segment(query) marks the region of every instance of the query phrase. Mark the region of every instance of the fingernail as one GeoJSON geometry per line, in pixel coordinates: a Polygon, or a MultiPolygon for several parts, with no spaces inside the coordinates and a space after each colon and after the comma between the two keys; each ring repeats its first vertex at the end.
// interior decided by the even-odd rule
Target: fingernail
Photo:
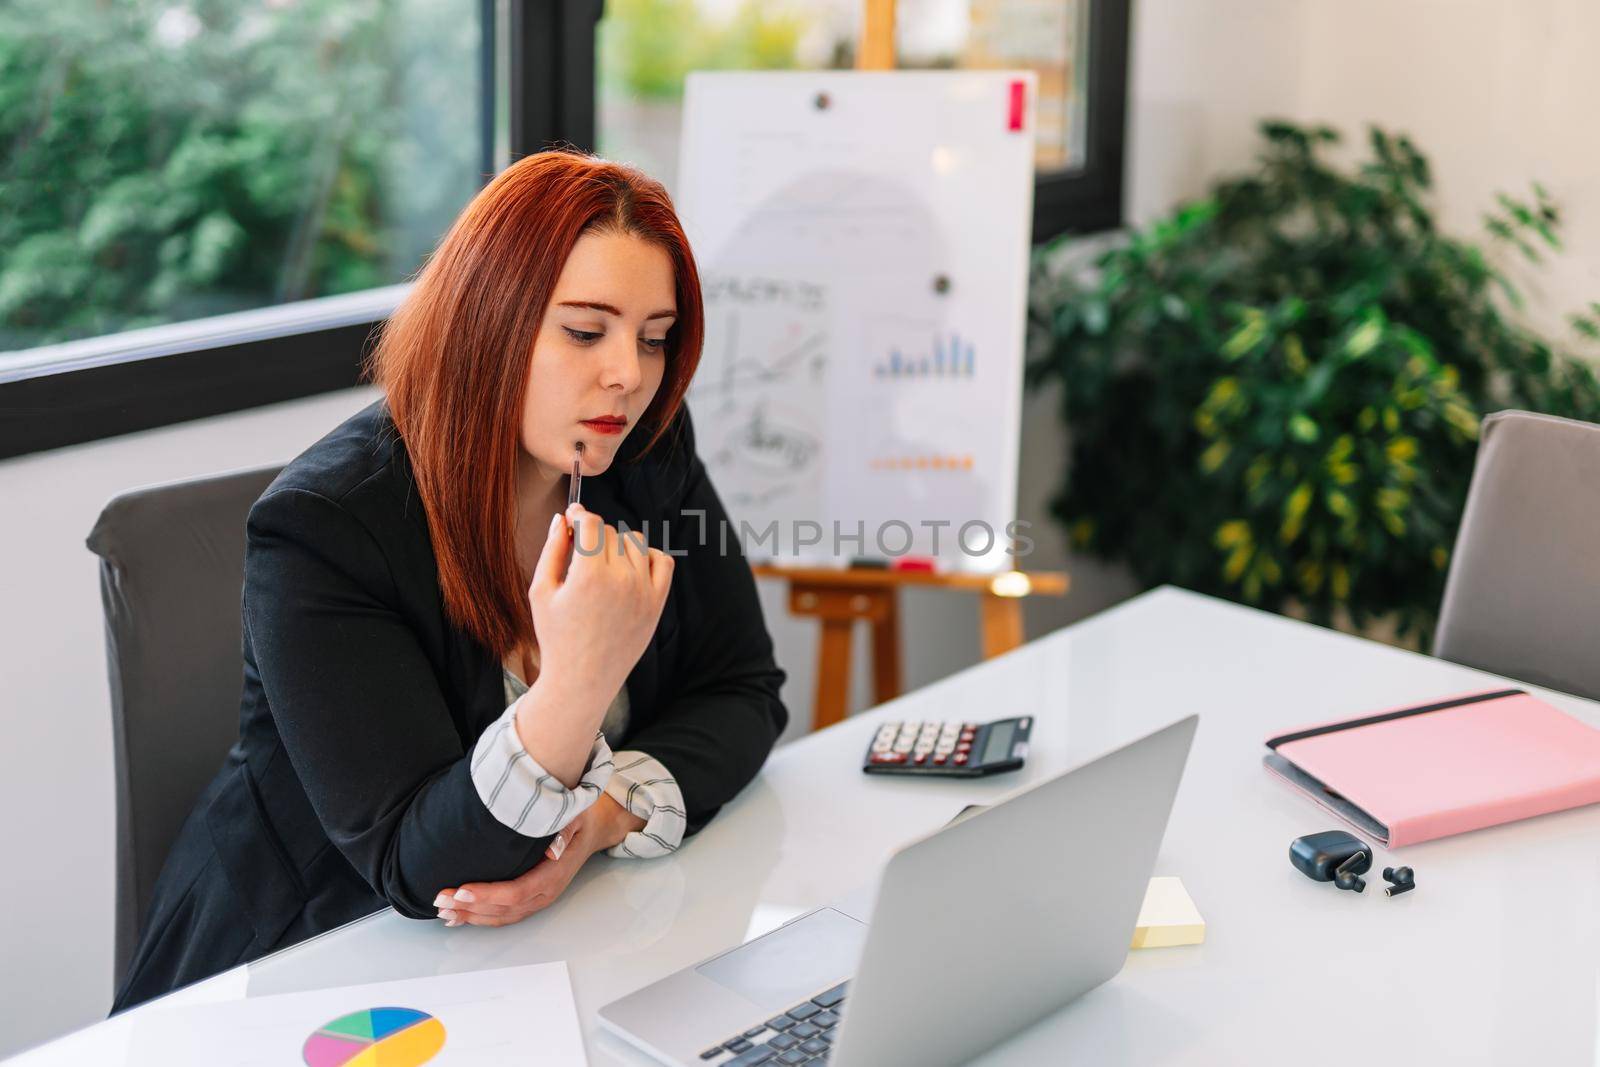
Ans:
{"type": "Polygon", "coordinates": [[[566,844],[564,838],[559,835],[552,839],[547,849],[547,851],[552,859],[559,859],[565,850],[566,844]]]}
{"type": "Polygon", "coordinates": [[[447,923],[453,925],[456,919],[456,912],[448,909],[443,909],[438,912],[440,918],[445,919],[447,923]]]}
{"type": "Polygon", "coordinates": [[[454,927],[462,924],[461,920],[453,918],[446,922],[447,927],[454,927]]]}
{"type": "Polygon", "coordinates": [[[454,895],[456,901],[466,903],[471,903],[475,901],[475,895],[469,890],[465,889],[461,889],[456,891],[454,895]]]}
{"type": "Polygon", "coordinates": [[[437,908],[448,908],[452,907],[454,902],[449,894],[441,893],[434,900],[433,905],[437,908]]]}
{"type": "Polygon", "coordinates": [[[559,527],[562,521],[562,515],[560,512],[553,514],[549,530],[549,534],[554,534],[559,527]]]}

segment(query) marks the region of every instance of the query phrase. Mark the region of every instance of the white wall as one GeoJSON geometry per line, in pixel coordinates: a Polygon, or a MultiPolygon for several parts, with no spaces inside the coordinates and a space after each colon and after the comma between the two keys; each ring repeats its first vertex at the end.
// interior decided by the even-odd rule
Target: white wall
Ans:
{"type": "Polygon", "coordinates": [[[114,494],[136,486],[287,460],[373,398],[370,390],[356,390],[0,462],[0,759],[0,848],[10,899],[0,926],[0,1056],[99,1017],[110,1008],[113,877],[113,789],[106,660],[96,558],[83,543],[102,507],[114,494]]]}
{"type": "Polygon", "coordinates": [[[1432,162],[1440,227],[1452,236],[1487,242],[1481,221],[1498,191],[1527,198],[1534,180],[1546,186],[1562,212],[1565,249],[1537,269],[1522,268],[1513,256],[1503,262],[1529,290],[1528,322],[1557,341],[1570,341],[1565,316],[1600,298],[1600,138],[1595,135],[1593,103],[1600,99],[1600,65],[1592,60],[1600,41],[1600,3],[1584,0],[1140,0],[1135,5],[1127,202],[1130,218],[1143,223],[1203,190],[1217,174],[1247,168],[1259,145],[1254,124],[1259,117],[1276,116],[1332,125],[1347,135],[1341,158],[1364,155],[1369,123],[1409,135],[1432,162]]]}
{"type": "Polygon", "coordinates": [[[1530,286],[1529,322],[1557,340],[1571,340],[1564,317],[1600,299],[1600,145],[1594,109],[1600,98],[1600,5],[1592,0],[1345,0],[1308,4],[1297,112],[1357,132],[1376,115],[1390,128],[1408,132],[1433,161],[1442,229],[1458,236],[1482,237],[1481,220],[1498,191],[1526,197],[1534,180],[1543,183],[1562,210],[1565,249],[1538,270],[1516,269],[1512,274],[1530,286]]]}
{"type": "MultiPolygon", "coordinates": [[[[1544,181],[1568,214],[1568,251],[1546,271],[1531,316],[1545,325],[1600,294],[1600,139],[1591,135],[1590,105],[1600,97],[1600,66],[1585,61],[1600,42],[1600,9],[1590,0],[1343,0],[1140,0],[1136,5],[1130,97],[1128,208],[1140,222],[1203,190],[1211,177],[1247,165],[1256,148],[1254,121],[1265,114],[1328,121],[1355,133],[1369,118],[1410,133],[1434,159],[1445,225],[1468,235],[1494,190],[1522,191],[1533,177],[1544,181]]],[[[0,1056],[99,1017],[109,1005],[112,841],[109,712],[95,562],[82,541],[104,501],[125,487],[288,458],[369,399],[359,390],[0,463],[0,826],[9,903],[0,928],[0,1056]]],[[[1075,586],[1066,600],[1028,603],[1029,633],[1038,635],[1132,592],[1125,573],[1069,557],[1045,510],[1067,449],[1050,394],[1026,401],[1019,510],[1041,544],[1027,567],[1068,566],[1075,586]]],[[[906,683],[916,687],[977,660],[976,607],[965,597],[921,591],[905,602],[906,683]]],[[[790,682],[785,691],[797,734],[810,717],[815,626],[788,618],[778,587],[764,583],[763,600],[790,682]]],[[[868,694],[864,631],[856,647],[858,707],[868,694]]]]}

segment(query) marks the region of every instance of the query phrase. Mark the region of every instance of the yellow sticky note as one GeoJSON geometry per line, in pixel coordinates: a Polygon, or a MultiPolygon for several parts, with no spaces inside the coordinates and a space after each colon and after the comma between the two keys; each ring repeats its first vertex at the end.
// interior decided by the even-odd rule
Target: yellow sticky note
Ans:
{"type": "Polygon", "coordinates": [[[1205,922],[1178,877],[1153,877],[1149,882],[1132,941],[1132,949],[1166,947],[1203,943],[1205,936],[1205,922]]]}

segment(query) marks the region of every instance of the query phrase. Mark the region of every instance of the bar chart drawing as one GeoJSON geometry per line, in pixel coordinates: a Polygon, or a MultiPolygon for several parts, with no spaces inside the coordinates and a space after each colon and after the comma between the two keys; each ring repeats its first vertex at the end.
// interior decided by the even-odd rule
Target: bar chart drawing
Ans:
{"type": "Polygon", "coordinates": [[[909,352],[898,345],[891,345],[887,356],[873,365],[873,376],[878,379],[972,379],[976,370],[975,344],[952,330],[948,336],[934,335],[929,349],[909,352]]]}

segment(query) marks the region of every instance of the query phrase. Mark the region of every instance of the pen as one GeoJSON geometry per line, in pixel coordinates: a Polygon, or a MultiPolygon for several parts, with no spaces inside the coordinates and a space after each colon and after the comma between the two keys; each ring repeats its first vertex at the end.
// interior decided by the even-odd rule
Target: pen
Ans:
{"type": "Polygon", "coordinates": [[[575,450],[572,462],[572,472],[569,486],[568,507],[580,502],[581,480],[582,482],[581,460],[584,450],[584,443],[578,440],[575,444],[575,450]]]}

